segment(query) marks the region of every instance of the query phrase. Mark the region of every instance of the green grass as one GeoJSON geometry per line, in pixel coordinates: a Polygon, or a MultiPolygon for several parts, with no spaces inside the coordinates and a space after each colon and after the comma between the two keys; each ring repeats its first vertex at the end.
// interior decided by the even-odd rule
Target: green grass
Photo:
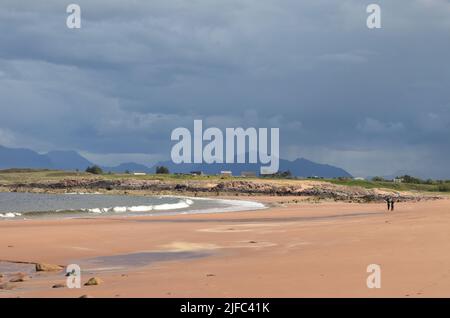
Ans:
{"type": "MultiPolygon", "coordinates": [[[[186,175],[164,174],[149,174],[140,176],[136,176],[132,174],[119,174],[106,172],[102,174],[92,174],[84,172],[76,172],[53,170],[10,169],[12,170],[0,170],[0,183],[25,183],[43,181],[55,181],[65,179],[81,179],[85,178],[94,179],[112,180],[121,179],[146,180],[174,181],[191,180],[217,181],[218,180],[231,179],[230,177],[214,176],[200,176],[186,175]]],[[[236,180],[241,178],[232,178],[236,180]]]]}
{"type": "Polygon", "coordinates": [[[328,179],[323,180],[338,185],[353,186],[357,186],[369,189],[380,188],[389,189],[399,191],[408,191],[412,190],[416,191],[439,192],[450,192],[450,186],[438,184],[421,184],[401,183],[397,183],[385,181],[378,181],[356,180],[348,180],[328,179]]]}

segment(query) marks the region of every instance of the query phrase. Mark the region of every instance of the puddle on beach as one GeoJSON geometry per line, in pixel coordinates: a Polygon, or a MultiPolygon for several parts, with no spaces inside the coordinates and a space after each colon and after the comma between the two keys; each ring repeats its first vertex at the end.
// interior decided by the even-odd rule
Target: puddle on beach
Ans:
{"type": "Polygon", "coordinates": [[[159,262],[183,260],[200,258],[210,256],[212,253],[204,252],[182,251],[184,252],[144,252],[97,257],[89,259],[85,259],[77,262],[83,271],[113,271],[146,266],[159,262]]]}
{"type": "Polygon", "coordinates": [[[12,262],[4,261],[0,261],[0,274],[7,275],[18,273],[20,273],[18,272],[30,274],[35,272],[35,264],[21,263],[12,262]]]}

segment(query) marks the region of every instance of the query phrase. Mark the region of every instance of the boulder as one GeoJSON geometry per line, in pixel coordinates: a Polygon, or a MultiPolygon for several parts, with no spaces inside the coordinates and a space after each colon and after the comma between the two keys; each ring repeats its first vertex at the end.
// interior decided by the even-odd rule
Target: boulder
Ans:
{"type": "Polygon", "coordinates": [[[64,268],[58,265],[51,264],[45,263],[36,263],[36,271],[41,272],[41,271],[45,272],[58,271],[64,270],[62,269],[64,268]]]}
{"type": "Polygon", "coordinates": [[[91,278],[83,285],[88,286],[90,286],[99,285],[104,282],[99,278],[95,277],[91,278]]]}

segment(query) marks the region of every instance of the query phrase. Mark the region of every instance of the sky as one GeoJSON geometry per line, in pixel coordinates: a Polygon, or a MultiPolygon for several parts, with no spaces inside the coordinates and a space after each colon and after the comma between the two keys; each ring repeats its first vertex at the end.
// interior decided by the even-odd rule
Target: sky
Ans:
{"type": "Polygon", "coordinates": [[[97,163],[108,165],[131,161],[151,165],[157,161],[170,159],[171,131],[178,127],[192,128],[194,119],[202,119],[205,127],[280,127],[280,156],[290,160],[300,157],[341,167],[356,176],[387,175],[401,171],[437,178],[450,178],[450,64],[450,0],[398,0],[394,1],[334,0],[174,0],[130,1],[109,0],[33,1],[1,0],[0,10],[0,145],[29,148],[41,152],[53,150],[76,150],[97,163]],[[368,29],[366,6],[372,2],[381,6],[381,29],[368,29]],[[81,29],[68,29],[66,8],[71,2],[81,6],[81,29]]]}

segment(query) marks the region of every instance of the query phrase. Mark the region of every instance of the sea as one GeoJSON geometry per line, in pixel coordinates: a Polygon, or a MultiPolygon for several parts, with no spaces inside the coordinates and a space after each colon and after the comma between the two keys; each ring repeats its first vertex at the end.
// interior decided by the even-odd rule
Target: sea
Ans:
{"type": "Polygon", "coordinates": [[[0,219],[60,218],[87,217],[109,216],[154,215],[194,214],[201,213],[215,213],[265,209],[265,205],[261,203],[241,200],[231,200],[174,196],[146,196],[112,195],[93,193],[44,194],[40,193],[0,192],[0,219]]]}

